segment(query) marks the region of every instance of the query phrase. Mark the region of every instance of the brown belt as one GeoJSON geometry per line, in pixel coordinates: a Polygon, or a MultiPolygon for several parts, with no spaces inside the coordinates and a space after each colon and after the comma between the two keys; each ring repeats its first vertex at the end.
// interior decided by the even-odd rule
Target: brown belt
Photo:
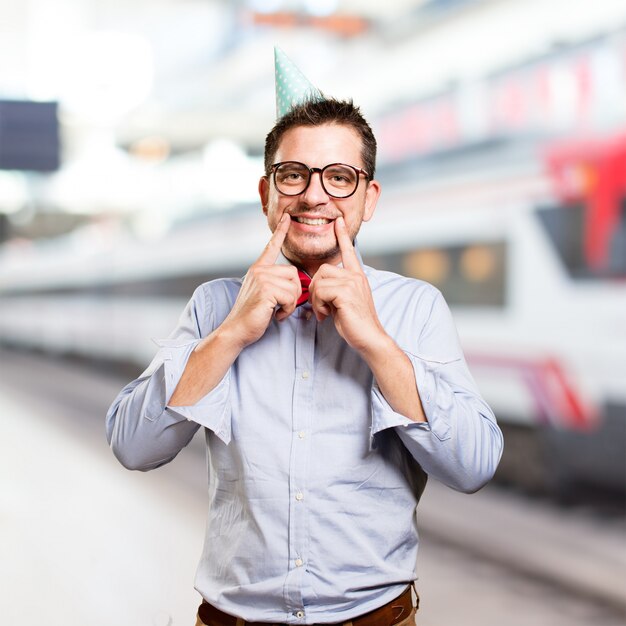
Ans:
{"type": "MultiPolygon", "coordinates": [[[[353,626],[392,626],[408,618],[413,608],[410,585],[400,596],[384,605],[367,613],[349,620],[353,626]]],[[[225,613],[204,600],[199,608],[198,615],[204,624],[211,626],[237,626],[238,619],[234,616],[225,613]]],[[[268,626],[268,623],[243,621],[244,626],[268,626]]]]}

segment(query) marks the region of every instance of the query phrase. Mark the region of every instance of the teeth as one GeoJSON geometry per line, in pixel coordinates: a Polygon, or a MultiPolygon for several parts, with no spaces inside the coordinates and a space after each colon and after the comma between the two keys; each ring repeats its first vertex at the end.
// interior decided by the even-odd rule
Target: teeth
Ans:
{"type": "Polygon", "coordinates": [[[298,222],[303,224],[312,225],[324,225],[330,223],[330,219],[320,218],[312,219],[301,217],[294,217],[293,219],[298,222]]]}

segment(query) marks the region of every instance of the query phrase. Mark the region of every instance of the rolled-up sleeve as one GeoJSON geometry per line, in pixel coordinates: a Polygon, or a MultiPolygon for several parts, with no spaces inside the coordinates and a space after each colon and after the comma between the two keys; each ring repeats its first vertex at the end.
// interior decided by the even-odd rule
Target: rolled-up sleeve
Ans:
{"type": "Polygon", "coordinates": [[[196,291],[181,316],[177,327],[167,340],[154,340],[159,349],[151,363],[141,376],[123,388],[110,407],[106,417],[106,430],[107,438],[115,455],[124,466],[130,469],[149,470],[169,462],[189,443],[200,426],[210,427],[226,444],[230,439],[229,371],[218,385],[195,405],[187,407],[170,407],[168,403],[185,369],[189,357],[200,340],[203,326],[214,327],[214,319],[201,285],[196,291]]]}
{"type": "Polygon", "coordinates": [[[422,329],[415,329],[420,339],[416,342],[401,336],[399,343],[412,364],[416,384],[427,421],[423,423],[413,421],[393,410],[374,382],[372,389],[372,436],[384,429],[393,427],[411,454],[428,474],[455,489],[468,493],[478,490],[493,477],[502,453],[503,440],[493,412],[481,397],[463,356],[451,314],[441,294],[436,292],[429,315],[422,329]]]}

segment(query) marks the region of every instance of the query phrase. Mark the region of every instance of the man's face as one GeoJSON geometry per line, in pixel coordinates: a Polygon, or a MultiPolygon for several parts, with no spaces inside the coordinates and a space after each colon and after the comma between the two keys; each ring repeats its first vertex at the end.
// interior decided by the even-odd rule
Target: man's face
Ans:
{"type": "MultiPolygon", "coordinates": [[[[341,258],[333,221],[340,216],[344,218],[350,237],[354,239],[363,221],[368,221],[373,214],[380,191],[380,186],[375,180],[368,183],[362,174],[356,192],[348,198],[335,198],[327,194],[322,187],[319,173],[314,173],[311,178],[308,188],[299,196],[286,196],[278,192],[271,177],[263,177],[258,185],[263,207],[270,229],[274,231],[283,213],[288,213],[292,219],[283,247],[283,252],[288,259],[313,274],[322,263],[339,263],[341,258]]],[[[285,133],[279,145],[274,162],[297,161],[312,167],[321,168],[332,163],[342,163],[364,168],[361,156],[361,138],[351,127],[334,124],[326,124],[321,126],[301,126],[293,128],[285,133]]]]}

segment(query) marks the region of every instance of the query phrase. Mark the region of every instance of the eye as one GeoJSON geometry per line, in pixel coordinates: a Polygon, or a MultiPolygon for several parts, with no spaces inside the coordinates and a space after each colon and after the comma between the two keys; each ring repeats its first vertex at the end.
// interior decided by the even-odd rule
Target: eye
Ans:
{"type": "Polygon", "coordinates": [[[297,184],[307,180],[308,178],[308,169],[298,163],[284,163],[276,171],[277,182],[285,184],[297,184]]]}
{"type": "Polygon", "coordinates": [[[324,179],[326,183],[335,187],[349,187],[355,184],[356,177],[355,173],[351,168],[343,166],[333,166],[324,171],[324,179]]]}

